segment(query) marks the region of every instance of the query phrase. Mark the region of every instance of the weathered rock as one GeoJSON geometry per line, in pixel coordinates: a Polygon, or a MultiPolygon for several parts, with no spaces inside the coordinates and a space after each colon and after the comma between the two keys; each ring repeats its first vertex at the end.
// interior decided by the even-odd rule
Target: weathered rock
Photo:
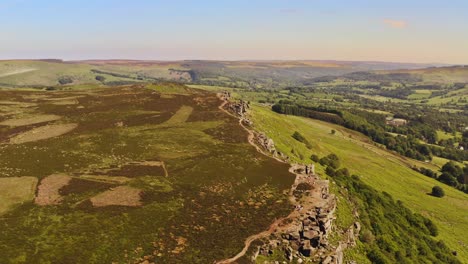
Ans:
{"type": "MultiPolygon", "coordinates": [[[[295,260],[304,256],[309,257],[316,262],[320,262],[325,260],[334,263],[340,259],[339,252],[336,252],[334,248],[330,246],[327,237],[332,230],[332,223],[336,219],[334,215],[336,208],[336,196],[329,194],[328,181],[324,180],[319,180],[316,176],[312,175],[314,167],[297,164],[291,165],[290,172],[296,173],[296,179],[290,192],[297,201],[295,217],[284,226],[279,233],[272,234],[270,239],[283,238],[281,245],[277,248],[283,250],[287,259],[291,261],[291,257],[295,260]],[[301,187],[301,195],[296,196],[297,191],[296,188],[302,183],[308,184],[313,187],[309,190],[305,190],[301,187]],[[329,255],[329,258],[324,257],[329,255]]],[[[259,146],[263,146],[266,150],[269,144],[268,138],[262,134],[258,134],[255,138],[259,146]]],[[[271,248],[268,242],[261,247],[271,248]]]]}
{"type": "Polygon", "coordinates": [[[300,249],[300,253],[305,256],[308,257],[310,257],[311,256],[313,252],[313,248],[310,243],[310,240],[304,240],[300,249]]]}
{"type": "Polygon", "coordinates": [[[340,243],[336,250],[336,254],[335,256],[336,262],[337,264],[341,264],[343,263],[343,259],[344,255],[343,252],[344,248],[341,243],[340,243]]]}
{"type": "Polygon", "coordinates": [[[360,232],[361,228],[361,226],[359,222],[355,222],[354,225],[355,231],[356,229],[356,231],[357,236],[360,232]]]}
{"type": "Polygon", "coordinates": [[[276,149],[274,143],[272,139],[268,138],[265,134],[261,133],[256,133],[255,140],[257,144],[268,152],[274,155],[277,155],[276,149]]]}
{"type": "Polygon", "coordinates": [[[316,231],[312,230],[308,231],[304,231],[302,237],[305,239],[310,240],[316,237],[320,236],[320,233],[316,231]]]}
{"type": "Polygon", "coordinates": [[[324,264],[328,264],[332,263],[332,257],[330,256],[328,256],[324,259],[323,259],[321,263],[324,264]]]}
{"type": "Polygon", "coordinates": [[[289,247],[287,247],[286,250],[286,259],[288,259],[290,261],[294,260],[293,259],[293,249],[289,247]]]}
{"type": "Polygon", "coordinates": [[[299,231],[292,231],[294,232],[290,232],[288,235],[288,239],[291,240],[300,240],[300,235],[299,231]]]}

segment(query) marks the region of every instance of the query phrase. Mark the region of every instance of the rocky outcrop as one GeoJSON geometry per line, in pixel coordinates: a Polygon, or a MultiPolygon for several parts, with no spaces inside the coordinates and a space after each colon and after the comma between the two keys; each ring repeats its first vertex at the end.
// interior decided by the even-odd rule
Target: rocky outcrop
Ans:
{"type": "Polygon", "coordinates": [[[255,133],[255,143],[259,146],[261,147],[269,153],[274,155],[277,151],[276,150],[275,145],[272,139],[268,138],[264,133],[255,133]]]}
{"type": "Polygon", "coordinates": [[[290,171],[296,173],[296,180],[293,186],[292,191],[293,202],[295,203],[295,213],[291,214],[288,222],[278,228],[270,237],[259,249],[258,254],[267,255],[273,254],[274,250],[279,250],[283,252],[286,258],[290,261],[302,262],[307,258],[319,263],[342,263],[342,251],[337,252],[336,249],[329,244],[328,237],[332,230],[332,224],[335,219],[336,199],[334,195],[329,193],[329,182],[326,180],[320,180],[315,174],[313,165],[292,165],[290,171]]]}
{"type": "MultiPolygon", "coordinates": [[[[280,250],[290,262],[302,263],[311,260],[315,263],[332,263],[339,264],[343,263],[343,251],[350,243],[341,243],[337,246],[330,245],[328,238],[332,230],[332,226],[335,219],[336,199],[334,195],[329,193],[329,181],[319,179],[315,174],[315,168],[313,164],[308,165],[292,164],[289,172],[296,174],[296,178],[289,195],[291,203],[294,204],[294,211],[284,219],[276,220],[269,230],[256,235],[254,239],[262,239],[263,244],[250,256],[253,263],[259,255],[270,255],[280,250]]],[[[247,101],[230,102],[230,92],[224,92],[218,95],[224,102],[222,108],[226,110],[231,114],[239,118],[241,124],[249,133],[249,142],[255,146],[258,151],[284,162],[289,162],[289,157],[276,150],[274,142],[264,134],[248,128],[252,123],[248,118],[247,110],[251,108],[247,101]]],[[[253,240],[249,237],[242,252],[234,257],[216,263],[232,263],[245,254],[253,240]]]]}
{"type": "Polygon", "coordinates": [[[228,103],[225,104],[225,109],[233,114],[238,117],[243,125],[252,126],[252,122],[247,116],[247,110],[250,109],[250,103],[242,100],[236,101],[232,101],[230,100],[231,96],[230,92],[226,91],[225,91],[220,94],[221,101],[222,100],[228,103]]]}

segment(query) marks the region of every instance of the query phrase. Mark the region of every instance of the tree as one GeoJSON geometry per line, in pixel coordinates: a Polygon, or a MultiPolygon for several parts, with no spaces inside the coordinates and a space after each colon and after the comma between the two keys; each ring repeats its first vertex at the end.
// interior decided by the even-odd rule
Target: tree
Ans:
{"type": "Polygon", "coordinates": [[[319,161],[319,159],[318,155],[314,154],[312,154],[310,158],[312,161],[317,162],[319,161]]]}
{"type": "Polygon", "coordinates": [[[438,186],[434,186],[432,189],[432,193],[431,194],[436,197],[440,197],[440,198],[444,196],[445,194],[442,188],[438,186]]]}
{"type": "Polygon", "coordinates": [[[445,172],[440,175],[438,179],[441,182],[451,186],[456,187],[457,185],[457,178],[455,177],[451,174],[447,172],[445,172]]]}
{"type": "Polygon", "coordinates": [[[371,231],[367,229],[366,229],[361,232],[360,239],[362,242],[370,244],[374,242],[375,238],[375,237],[371,231]]]}
{"type": "Polygon", "coordinates": [[[299,132],[295,131],[292,136],[295,139],[300,142],[305,144],[308,149],[311,149],[312,147],[312,146],[308,140],[302,135],[299,132]]]}
{"type": "Polygon", "coordinates": [[[455,162],[449,161],[442,167],[441,172],[445,173],[449,173],[451,175],[456,178],[462,175],[463,175],[463,169],[459,166],[454,163],[455,162]]]}
{"type": "Polygon", "coordinates": [[[337,134],[336,133],[336,132],[333,128],[331,131],[332,136],[333,135],[337,134]]]}
{"type": "Polygon", "coordinates": [[[97,81],[104,82],[106,78],[105,77],[101,75],[97,75],[95,78],[97,81]]]}
{"type": "Polygon", "coordinates": [[[319,161],[322,166],[329,166],[333,168],[334,169],[336,169],[340,167],[340,163],[339,159],[336,154],[329,154],[329,155],[320,159],[319,161]]]}
{"type": "Polygon", "coordinates": [[[325,173],[329,176],[336,176],[336,172],[335,169],[331,168],[333,167],[327,166],[325,170],[325,173]]]}
{"type": "Polygon", "coordinates": [[[298,141],[303,143],[304,142],[307,140],[297,131],[295,131],[292,136],[292,137],[298,141]]]}
{"type": "Polygon", "coordinates": [[[62,76],[58,78],[58,81],[60,85],[64,85],[68,84],[73,83],[73,79],[69,76],[62,76]]]}

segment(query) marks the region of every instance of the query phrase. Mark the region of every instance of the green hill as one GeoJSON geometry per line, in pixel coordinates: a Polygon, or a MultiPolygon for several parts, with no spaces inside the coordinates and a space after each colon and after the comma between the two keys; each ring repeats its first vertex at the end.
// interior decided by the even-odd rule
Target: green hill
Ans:
{"type": "MultiPolygon", "coordinates": [[[[288,154],[298,161],[305,162],[312,162],[309,158],[313,153],[321,157],[334,152],[340,159],[344,167],[350,169],[351,173],[360,175],[363,181],[379,191],[385,191],[414,211],[420,213],[433,221],[438,227],[440,232],[438,238],[443,240],[451,249],[456,250],[462,262],[468,260],[468,255],[466,230],[468,230],[468,205],[467,201],[468,195],[449,187],[445,187],[446,196],[441,199],[428,195],[431,191],[432,187],[440,183],[412,170],[403,162],[402,158],[373,145],[362,135],[339,126],[311,119],[293,116],[279,115],[264,107],[256,106],[252,112],[252,118],[257,130],[266,132],[268,136],[273,139],[278,150],[288,154]],[[311,150],[290,136],[296,131],[300,132],[312,145],[311,150]],[[332,129],[338,132],[331,134],[332,129]]],[[[323,168],[319,167],[319,171],[324,175],[323,168]]]]}
{"type": "Polygon", "coordinates": [[[376,62],[317,61],[200,61],[196,60],[188,61],[149,61],[127,60],[97,60],[75,61],[47,60],[8,60],[0,62],[0,86],[11,87],[40,86],[52,86],[62,84],[61,79],[66,81],[65,85],[74,84],[96,84],[100,83],[121,84],[125,82],[153,81],[161,79],[209,85],[214,85],[249,88],[278,88],[301,84],[304,79],[330,75],[336,76],[358,71],[406,69],[423,68],[431,65],[376,62]],[[96,76],[104,77],[105,81],[96,81],[96,76]]]}

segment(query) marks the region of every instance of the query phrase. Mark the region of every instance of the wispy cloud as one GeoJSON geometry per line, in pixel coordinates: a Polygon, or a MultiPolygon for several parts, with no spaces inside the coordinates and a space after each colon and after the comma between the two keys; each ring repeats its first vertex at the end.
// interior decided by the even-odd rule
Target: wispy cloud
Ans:
{"type": "Polygon", "coordinates": [[[406,28],[408,24],[406,23],[408,22],[401,20],[385,19],[384,18],[383,23],[390,27],[395,28],[406,28]]]}

